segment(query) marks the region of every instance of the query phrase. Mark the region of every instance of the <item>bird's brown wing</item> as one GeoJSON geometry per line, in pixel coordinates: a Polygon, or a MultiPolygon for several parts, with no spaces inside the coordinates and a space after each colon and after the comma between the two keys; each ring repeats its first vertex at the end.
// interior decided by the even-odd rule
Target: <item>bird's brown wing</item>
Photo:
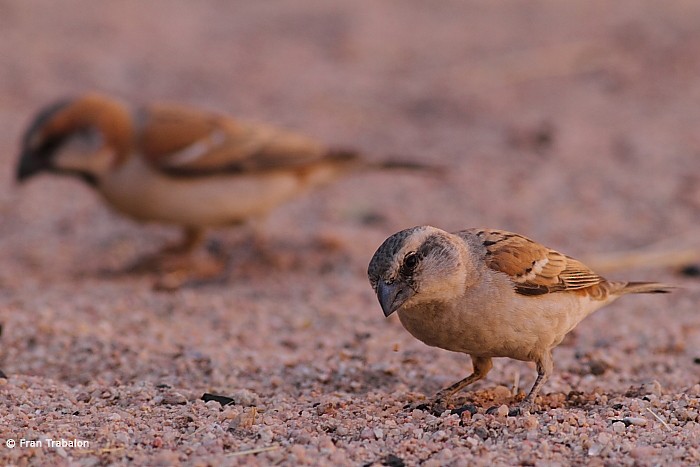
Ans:
{"type": "Polygon", "coordinates": [[[471,229],[463,233],[475,236],[486,250],[485,261],[491,269],[507,274],[513,282],[516,292],[525,295],[540,295],[554,292],[587,289],[607,281],[591,270],[581,262],[535,242],[526,237],[506,231],[482,229],[471,229]]]}
{"type": "Polygon", "coordinates": [[[138,135],[138,144],[145,159],[156,168],[172,175],[206,175],[230,172],[251,172],[305,167],[321,161],[330,153],[324,146],[314,140],[295,133],[263,125],[240,122],[228,117],[184,107],[160,104],[150,107],[143,114],[138,135]]]}

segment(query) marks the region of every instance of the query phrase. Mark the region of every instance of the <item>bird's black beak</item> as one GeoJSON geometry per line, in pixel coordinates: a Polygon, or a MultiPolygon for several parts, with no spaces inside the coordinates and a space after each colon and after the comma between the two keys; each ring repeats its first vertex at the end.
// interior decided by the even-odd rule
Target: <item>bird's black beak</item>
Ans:
{"type": "Polygon", "coordinates": [[[40,158],[34,153],[26,150],[22,155],[16,173],[16,179],[18,182],[22,182],[34,175],[50,168],[50,164],[47,157],[46,160],[40,158]]]}
{"type": "Polygon", "coordinates": [[[389,316],[404,304],[415,292],[406,284],[399,281],[388,283],[382,280],[380,280],[377,286],[377,296],[385,317],[389,316]]]}

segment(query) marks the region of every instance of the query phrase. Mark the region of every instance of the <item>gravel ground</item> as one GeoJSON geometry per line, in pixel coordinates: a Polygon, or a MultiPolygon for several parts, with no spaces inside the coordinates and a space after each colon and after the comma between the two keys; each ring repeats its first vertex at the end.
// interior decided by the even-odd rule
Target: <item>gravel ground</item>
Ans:
{"type": "Polygon", "coordinates": [[[456,400],[457,414],[406,409],[470,372],[467,357],[425,346],[408,335],[395,318],[385,320],[365,277],[366,265],[382,239],[399,229],[426,222],[447,229],[482,226],[515,230],[578,257],[670,241],[700,230],[700,80],[700,4],[691,1],[637,2],[336,1],[226,2],[105,2],[36,0],[0,4],[0,179],[0,325],[0,442],[0,465],[71,465],[134,464],[247,465],[696,465],[700,464],[700,288],[698,280],[661,267],[621,271],[610,278],[659,280],[684,286],[677,294],[626,298],[585,320],[555,352],[555,374],[545,386],[536,413],[522,417],[504,416],[516,402],[512,388],[528,389],[534,380],[535,368],[524,363],[499,359],[490,375],[456,400]],[[96,88],[137,102],[168,98],[302,131],[332,143],[361,148],[371,155],[402,154],[451,167],[447,180],[404,174],[355,176],[293,202],[273,214],[266,224],[271,259],[252,256],[246,229],[218,230],[211,238],[233,258],[225,280],[169,293],[152,291],[153,277],[114,274],[121,267],[177,235],[171,228],[137,225],[109,212],[88,188],[74,180],[45,177],[18,188],[12,181],[20,134],[35,111],[51,99],[96,88]],[[87,441],[87,447],[47,447],[46,438],[87,441]],[[44,440],[43,447],[19,445],[21,440],[44,440]],[[204,393],[228,397],[204,401],[204,393]]]}

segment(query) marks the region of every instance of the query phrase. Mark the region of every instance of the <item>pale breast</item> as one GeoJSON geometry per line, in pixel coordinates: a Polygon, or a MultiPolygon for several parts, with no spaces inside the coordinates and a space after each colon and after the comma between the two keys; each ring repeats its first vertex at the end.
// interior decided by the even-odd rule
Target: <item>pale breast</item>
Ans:
{"type": "Polygon", "coordinates": [[[400,321],[411,334],[428,345],[477,356],[490,357],[506,357],[528,361],[559,344],[565,335],[590,313],[609,302],[586,299],[566,293],[556,293],[533,297],[514,294],[495,294],[491,296],[478,296],[469,293],[450,303],[433,303],[428,306],[423,305],[399,310],[400,321]]]}
{"type": "Polygon", "coordinates": [[[304,190],[299,179],[292,173],[272,172],[242,176],[237,174],[195,177],[175,177],[167,176],[153,169],[138,158],[131,158],[115,172],[100,180],[98,187],[105,199],[117,210],[138,220],[197,226],[211,226],[237,223],[252,217],[262,215],[304,190]]]}

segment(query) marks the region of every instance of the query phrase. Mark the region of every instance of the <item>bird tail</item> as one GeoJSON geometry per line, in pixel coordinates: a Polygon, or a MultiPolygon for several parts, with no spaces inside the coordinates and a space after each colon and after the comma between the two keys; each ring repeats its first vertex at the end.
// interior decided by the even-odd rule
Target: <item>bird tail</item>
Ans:
{"type": "Polygon", "coordinates": [[[390,157],[386,159],[378,161],[367,160],[361,153],[351,149],[335,148],[329,150],[326,156],[329,159],[340,164],[347,164],[359,170],[392,170],[413,171],[426,173],[430,173],[436,175],[445,175],[446,168],[436,165],[423,163],[396,157],[390,157]]]}
{"type": "Polygon", "coordinates": [[[669,293],[678,288],[675,286],[654,282],[628,282],[622,286],[619,290],[621,294],[638,293],[669,293]]]}
{"type": "Polygon", "coordinates": [[[432,173],[438,175],[443,175],[447,172],[445,168],[440,166],[401,159],[390,158],[386,160],[372,163],[370,163],[368,168],[379,170],[397,170],[418,171],[432,173]]]}

